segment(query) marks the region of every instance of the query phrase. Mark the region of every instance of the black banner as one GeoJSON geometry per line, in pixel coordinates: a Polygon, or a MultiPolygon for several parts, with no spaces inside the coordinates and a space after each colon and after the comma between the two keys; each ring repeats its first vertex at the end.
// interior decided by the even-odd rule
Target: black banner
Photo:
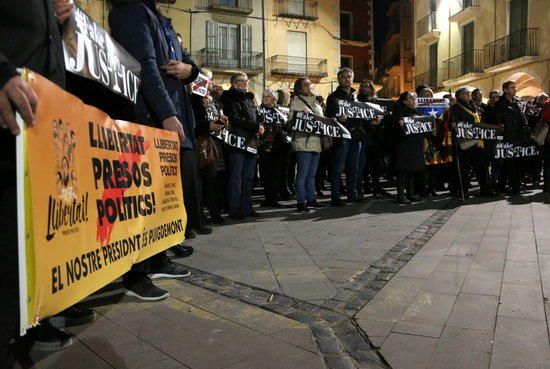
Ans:
{"type": "Polygon", "coordinates": [[[361,102],[353,101],[341,100],[337,100],[338,106],[338,111],[337,116],[346,115],[348,119],[361,119],[372,120],[377,118],[377,114],[383,114],[382,109],[377,109],[371,104],[361,102]]]}
{"type": "Polygon", "coordinates": [[[533,145],[525,146],[517,146],[511,143],[506,143],[502,142],[496,144],[495,159],[503,159],[516,158],[531,157],[538,156],[539,152],[537,146],[533,145]]]}
{"type": "Polygon", "coordinates": [[[257,109],[259,114],[261,118],[261,123],[264,124],[272,124],[274,123],[279,124],[283,124],[287,122],[288,117],[281,112],[278,108],[274,109],[266,108],[262,107],[258,107],[257,109]]]}
{"type": "Polygon", "coordinates": [[[66,70],[73,73],[100,83],[112,91],[123,96],[135,104],[140,81],[140,63],[136,60],[125,50],[100,26],[87,14],[75,5],[75,10],[64,26],[63,33],[63,45],[66,70]]]}
{"type": "Polygon", "coordinates": [[[349,132],[344,126],[337,122],[334,124],[330,119],[305,112],[298,112],[294,115],[294,119],[292,123],[292,130],[312,134],[323,136],[328,136],[338,138],[344,138],[351,139],[351,136],[349,132]]]}
{"type": "Polygon", "coordinates": [[[408,136],[409,135],[423,134],[430,133],[434,131],[434,126],[435,120],[433,116],[416,116],[412,117],[404,117],[403,120],[404,124],[403,126],[404,134],[408,136]]]}
{"type": "Polygon", "coordinates": [[[246,139],[231,132],[225,128],[217,132],[211,133],[211,136],[221,140],[230,146],[236,148],[249,152],[253,154],[257,154],[257,149],[252,147],[247,146],[246,139]]]}
{"type": "Polygon", "coordinates": [[[460,139],[487,140],[501,140],[502,136],[498,134],[497,130],[493,128],[489,128],[475,125],[471,123],[463,122],[459,122],[456,124],[455,137],[460,139]]]}

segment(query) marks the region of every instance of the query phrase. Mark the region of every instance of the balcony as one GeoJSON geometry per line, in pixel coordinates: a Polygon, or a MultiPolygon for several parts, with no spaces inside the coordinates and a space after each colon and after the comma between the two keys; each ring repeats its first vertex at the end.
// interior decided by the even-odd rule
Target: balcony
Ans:
{"type": "Polygon", "coordinates": [[[440,36],[441,31],[437,28],[436,15],[436,11],[431,12],[425,17],[421,19],[417,22],[417,37],[426,43],[431,43],[438,40],[440,36]]]}
{"type": "Polygon", "coordinates": [[[391,24],[386,35],[385,42],[389,44],[399,39],[400,31],[400,24],[398,19],[396,20],[394,19],[391,23],[391,24]]]}
{"type": "Polygon", "coordinates": [[[328,76],[327,69],[327,59],[309,58],[281,55],[275,55],[267,60],[269,70],[272,76],[289,77],[296,77],[307,76],[312,79],[315,78],[320,79],[328,76]]]}
{"type": "Polygon", "coordinates": [[[441,69],[434,68],[426,72],[415,76],[414,78],[415,86],[419,85],[424,84],[435,90],[436,89],[440,89],[443,85],[442,81],[443,71],[442,67],[441,69]]]}
{"type": "Polygon", "coordinates": [[[253,12],[252,5],[252,0],[196,0],[196,6],[199,8],[204,8],[219,12],[238,14],[249,14],[253,12]]]}
{"type": "Polygon", "coordinates": [[[260,74],[263,70],[263,53],[257,52],[217,49],[209,48],[204,48],[193,54],[194,60],[199,67],[205,67],[210,69],[214,72],[229,74],[231,74],[237,71],[243,71],[250,75],[255,75],[260,74]]]}
{"type": "Polygon", "coordinates": [[[539,28],[527,28],[521,29],[504,37],[485,45],[484,50],[484,67],[486,72],[498,72],[520,66],[538,59],[539,51],[539,28]]]}
{"type": "Polygon", "coordinates": [[[444,72],[443,80],[447,83],[448,82],[453,84],[460,83],[464,83],[482,77],[483,73],[483,59],[484,55],[483,50],[479,49],[465,51],[465,52],[443,62],[444,72]]]}
{"type": "Polygon", "coordinates": [[[463,0],[461,5],[459,1],[458,8],[454,10],[456,11],[450,16],[449,20],[458,24],[461,25],[473,19],[480,14],[482,10],[479,4],[479,0],[463,0]]]}
{"type": "Polygon", "coordinates": [[[287,18],[300,19],[314,21],[318,19],[318,1],[298,0],[274,0],[274,16],[279,17],[287,18]]]}

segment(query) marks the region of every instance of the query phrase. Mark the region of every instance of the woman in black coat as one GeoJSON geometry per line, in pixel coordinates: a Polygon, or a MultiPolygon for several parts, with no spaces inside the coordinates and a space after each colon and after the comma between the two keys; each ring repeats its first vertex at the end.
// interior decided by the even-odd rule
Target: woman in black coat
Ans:
{"type": "Polygon", "coordinates": [[[398,195],[397,200],[399,203],[408,204],[412,201],[417,201],[420,199],[414,195],[414,185],[415,181],[422,182],[426,168],[425,164],[423,142],[425,136],[421,134],[405,135],[403,127],[404,123],[403,118],[418,115],[415,105],[415,96],[410,92],[403,92],[396,103],[393,108],[393,129],[395,145],[395,167],[397,174],[397,189],[398,195]],[[406,187],[407,193],[405,198],[405,189],[406,187]]]}

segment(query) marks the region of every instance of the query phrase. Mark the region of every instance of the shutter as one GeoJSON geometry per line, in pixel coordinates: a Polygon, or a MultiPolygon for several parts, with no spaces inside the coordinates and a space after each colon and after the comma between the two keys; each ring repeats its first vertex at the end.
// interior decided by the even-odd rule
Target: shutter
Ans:
{"type": "Polygon", "coordinates": [[[241,62],[241,67],[248,69],[252,67],[253,58],[252,57],[252,26],[245,24],[240,26],[240,40],[241,62]]]}
{"type": "Polygon", "coordinates": [[[206,48],[206,62],[209,64],[218,60],[218,23],[213,21],[207,21],[206,48]]]}

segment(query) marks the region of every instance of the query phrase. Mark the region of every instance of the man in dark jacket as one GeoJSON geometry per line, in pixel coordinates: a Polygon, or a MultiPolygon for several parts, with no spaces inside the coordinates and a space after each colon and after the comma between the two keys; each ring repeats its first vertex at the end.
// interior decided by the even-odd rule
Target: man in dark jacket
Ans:
{"type": "MultiPolygon", "coordinates": [[[[196,180],[196,158],[192,153],[188,158],[187,152],[194,152],[194,120],[190,103],[184,84],[194,80],[198,73],[198,69],[192,62],[182,63],[183,55],[175,33],[157,10],[157,2],[153,0],[130,1],[112,0],[115,4],[108,15],[113,38],[141,63],[141,83],[138,93],[135,109],[135,120],[140,123],[177,132],[180,138],[181,168],[185,192],[185,177],[190,176],[196,180]],[[186,165],[190,167],[189,174],[186,165]]],[[[189,272],[166,257],[166,253],[162,252],[135,266],[124,276],[123,283],[129,295],[145,300],[159,300],[168,297],[167,292],[153,285],[147,273],[153,278],[160,277],[170,277],[177,278],[189,276],[189,272]]],[[[191,214],[187,218],[193,218],[191,214]]]]}
{"type": "MultiPolygon", "coordinates": [[[[516,86],[514,81],[507,81],[502,84],[503,94],[497,103],[496,114],[496,123],[504,126],[504,141],[516,145],[525,145],[529,143],[529,130],[526,119],[522,112],[519,101],[516,97],[516,86]]],[[[503,170],[499,182],[500,191],[504,192],[507,182],[511,187],[512,195],[520,195],[520,190],[521,168],[524,160],[521,158],[510,158],[504,160],[503,170]]]]}
{"type": "MultiPolygon", "coordinates": [[[[341,176],[345,168],[347,168],[346,179],[347,200],[351,202],[358,202],[357,191],[357,173],[364,168],[358,168],[360,155],[364,154],[364,150],[361,146],[362,139],[354,134],[352,140],[342,138],[334,140],[332,155],[330,166],[331,196],[331,204],[334,206],[341,206],[344,204],[340,197],[340,190],[341,176]]],[[[362,126],[362,120],[356,119],[348,119],[345,114],[339,116],[338,100],[352,101],[356,101],[355,90],[351,87],[354,75],[353,71],[349,68],[343,68],[337,74],[339,85],[336,90],[327,97],[326,117],[337,119],[352,132],[357,127],[362,126]]]]}
{"type": "MultiPolygon", "coordinates": [[[[259,141],[258,136],[264,134],[264,127],[259,122],[254,96],[248,89],[249,80],[245,73],[236,73],[230,78],[231,88],[221,95],[224,113],[228,118],[231,133],[244,138],[246,146],[257,150],[259,141]]],[[[256,165],[256,154],[237,148],[232,147],[229,152],[229,175],[227,192],[228,200],[228,217],[232,219],[242,219],[247,216],[258,217],[259,213],[253,211],[252,200],[253,179],[256,165]]]]}

